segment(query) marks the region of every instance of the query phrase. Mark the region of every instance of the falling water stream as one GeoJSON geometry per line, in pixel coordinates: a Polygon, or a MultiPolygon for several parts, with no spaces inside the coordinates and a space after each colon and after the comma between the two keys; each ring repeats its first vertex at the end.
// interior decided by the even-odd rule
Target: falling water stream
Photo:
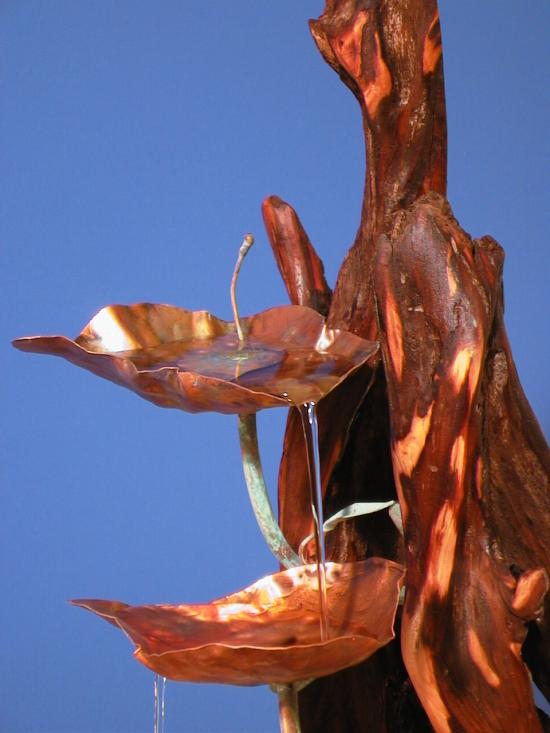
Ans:
{"type": "Polygon", "coordinates": [[[164,733],[165,729],[165,700],[166,678],[155,674],[153,683],[154,689],[154,722],[153,733],[164,733]]]}
{"type": "Polygon", "coordinates": [[[320,623],[320,630],[321,642],[329,638],[328,619],[328,609],[325,566],[326,560],[324,533],[322,529],[324,524],[323,511],[318,430],[316,407],[315,402],[309,402],[302,405],[300,409],[306,447],[306,455],[309,478],[310,501],[313,520],[316,551],[316,559],[319,595],[320,623]]]}

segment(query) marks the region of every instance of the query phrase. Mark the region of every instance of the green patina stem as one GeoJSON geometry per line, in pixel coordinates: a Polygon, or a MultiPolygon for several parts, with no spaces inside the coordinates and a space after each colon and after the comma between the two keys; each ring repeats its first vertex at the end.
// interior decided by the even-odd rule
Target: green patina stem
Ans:
{"type": "Polygon", "coordinates": [[[250,499],[258,524],[263,536],[272,552],[282,565],[288,568],[302,565],[300,559],[289,544],[282,533],[272,508],[269,498],[261,464],[258,443],[256,419],[256,414],[238,415],[239,433],[243,469],[250,499]]]}

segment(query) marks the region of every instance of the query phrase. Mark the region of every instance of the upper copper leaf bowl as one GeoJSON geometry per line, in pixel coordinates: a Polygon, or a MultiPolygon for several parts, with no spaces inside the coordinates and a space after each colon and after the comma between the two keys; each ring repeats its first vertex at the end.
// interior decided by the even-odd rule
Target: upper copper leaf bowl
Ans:
{"type": "Polygon", "coordinates": [[[317,402],[377,352],[378,345],[347,332],[327,328],[323,317],[314,310],[301,306],[282,306],[240,320],[246,337],[243,344],[239,343],[234,322],[226,322],[205,311],[191,311],[163,304],[141,303],[127,306],[114,305],[104,308],[95,315],[75,340],[60,336],[39,336],[16,339],[13,343],[19,350],[61,356],[79,366],[134,391],[159,406],[179,408],[191,412],[214,411],[225,413],[247,413],[270,407],[317,402]]]}
{"type": "Polygon", "coordinates": [[[317,570],[315,565],[301,566],[265,577],[241,591],[208,604],[131,606],[117,601],[95,600],[77,600],[73,603],[93,612],[123,630],[136,646],[135,658],[158,674],[177,681],[210,682],[240,685],[282,684],[324,676],[359,663],[394,638],[394,622],[404,571],[403,566],[382,558],[371,558],[365,561],[346,564],[326,563],[329,633],[328,640],[320,641],[317,570]]]}

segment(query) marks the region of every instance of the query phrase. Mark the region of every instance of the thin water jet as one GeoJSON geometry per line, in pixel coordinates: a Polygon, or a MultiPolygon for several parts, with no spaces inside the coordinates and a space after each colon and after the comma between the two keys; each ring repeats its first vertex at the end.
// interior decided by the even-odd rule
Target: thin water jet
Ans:
{"type": "Polygon", "coordinates": [[[319,447],[317,415],[315,402],[306,402],[299,409],[301,417],[306,449],[306,459],[309,481],[310,502],[313,521],[315,548],[319,595],[320,621],[320,633],[322,641],[327,640],[329,636],[328,609],[326,582],[326,552],[323,528],[324,522],[319,447]]]}
{"type": "Polygon", "coordinates": [[[155,674],[153,683],[154,695],[154,708],[153,733],[164,733],[165,729],[165,703],[166,677],[155,674]]]}

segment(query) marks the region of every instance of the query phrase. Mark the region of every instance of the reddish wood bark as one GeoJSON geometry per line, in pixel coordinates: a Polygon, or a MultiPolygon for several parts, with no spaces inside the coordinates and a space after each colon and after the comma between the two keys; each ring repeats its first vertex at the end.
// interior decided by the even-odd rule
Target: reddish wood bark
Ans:
{"type": "Polygon", "coordinates": [[[263,203],[262,210],[266,228],[281,275],[288,289],[290,299],[293,304],[311,307],[326,317],[330,305],[331,291],[326,282],[323,264],[314,249],[294,209],[277,196],[269,196],[263,203]]]}
{"type": "MultiPolygon", "coordinates": [[[[541,690],[550,689],[550,606],[541,614],[550,568],[549,451],[519,384],[502,321],[501,249],[490,237],[474,242],[459,228],[446,201],[446,125],[439,21],[436,0],[328,0],[323,15],[309,25],[321,53],[358,99],[363,117],[367,163],[364,199],[357,237],[343,263],[332,297],[323,279],[322,266],[292,208],[273,196],[263,204],[267,230],[291,301],[325,311],[330,299],[329,324],[380,340],[384,361],[359,371],[319,404],[319,414],[324,502],[327,515],[356,500],[399,498],[405,511],[405,545],[387,516],[374,516],[341,525],[330,537],[329,558],[340,561],[360,559],[376,554],[407,562],[407,596],[402,622],[403,664],[398,644],[391,643],[364,664],[313,683],[299,695],[303,731],[427,731],[484,733],[540,730],[520,649],[529,624],[524,656],[541,690]]],[[[289,415],[279,479],[280,518],[284,532],[295,547],[311,531],[303,459],[303,439],[299,419],[289,415]]]]}
{"type": "Polygon", "coordinates": [[[459,228],[444,200],[432,195],[418,201],[397,223],[391,237],[382,236],[379,245],[375,277],[391,416],[393,466],[404,520],[407,561],[407,592],[402,624],[402,649],[406,667],[436,731],[502,731],[533,732],[541,730],[532,699],[530,677],[520,655],[526,632],[525,622],[539,616],[548,584],[547,574],[532,551],[524,559],[524,572],[515,578],[510,569],[510,557],[504,557],[500,539],[488,525],[483,500],[491,476],[490,444],[485,427],[487,408],[484,368],[500,295],[501,250],[491,239],[473,241],[459,228]]]}
{"type": "Polygon", "coordinates": [[[376,237],[387,228],[395,211],[410,204],[420,195],[430,190],[446,194],[446,123],[439,18],[436,0],[329,0],[319,20],[310,22],[311,32],[322,55],[353,93],[361,106],[366,150],[366,177],[360,227],[354,244],[342,266],[331,306],[330,319],[335,326],[349,328],[366,337],[375,337],[377,332],[372,293],[372,267],[376,237]]]}

